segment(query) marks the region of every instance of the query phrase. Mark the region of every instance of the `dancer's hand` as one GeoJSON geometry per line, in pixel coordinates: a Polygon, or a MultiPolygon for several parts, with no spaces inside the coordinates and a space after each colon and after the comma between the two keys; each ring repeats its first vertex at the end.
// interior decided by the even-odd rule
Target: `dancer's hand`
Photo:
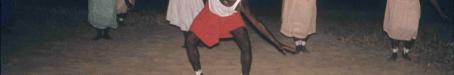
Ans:
{"type": "Polygon", "coordinates": [[[279,43],[279,47],[278,45],[279,50],[282,54],[286,55],[286,53],[296,54],[297,53],[296,48],[295,48],[292,46],[286,45],[288,44],[279,43]]]}
{"type": "Polygon", "coordinates": [[[453,19],[448,16],[443,14],[444,15],[440,15],[444,21],[449,23],[454,24],[453,19]]]}

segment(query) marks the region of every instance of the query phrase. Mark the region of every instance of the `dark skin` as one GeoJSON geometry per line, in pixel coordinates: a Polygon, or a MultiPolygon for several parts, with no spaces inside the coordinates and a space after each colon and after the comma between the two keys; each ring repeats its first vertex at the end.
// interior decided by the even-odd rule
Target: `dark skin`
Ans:
{"type": "MultiPolygon", "coordinates": [[[[259,32],[265,36],[267,40],[271,42],[277,49],[278,47],[278,51],[285,55],[285,52],[292,53],[292,54],[296,53],[296,49],[288,45],[282,43],[278,40],[275,37],[265,26],[262,22],[258,21],[255,16],[249,8],[247,4],[247,0],[243,0],[242,2],[237,9],[237,10],[241,12],[243,16],[245,16],[259,32]]],[[[232,3],[234,2],[229,2],[232,3]]]]}
{"type": "MultiPolygon", "coordinates": [[[[232,31],[231,32],[235,41],[240,49],[241,56],[242,74],[243,75],[249,75],[250,69],[251,69],[252,57],[251,45],[247,29],[245,27],[241,27],[232,31]]],[[[244,16],[246,16],[248,20],[252,23],[253,27],[257,28],[257,30],[267,38],[267,40],[271,42],[274,46],[278,48],[278,51],[282,53],[283,54],[285,54],[285,52],[295,52],[295,49],[285,44],[283,44],[272,35],[261,22],[257,21],[255,17],[251,12],[247,6],[244,2],[247,0],[242,0],[241,4],[238,6],[237,11],[241,12],[244,16]]],[[[194,33],[190,32],[189,32],[187,36],[187,38],[185,42],[187,51],[188,58],[192,66],[194,71],[198,71],[201,70],[200,57],[199,50],[198,52],[197,44],[201,42],[201,41],[194,33]]],[[[234,0],[230,0],[228,1],[223,1],[223,4],[224,2],[226,6],[231,6],[236,1],[234,0]]]]}
{"type": "MultiPolygon", "coordinates": [[[[445,14],[441,8],[438,3],[438,0],[430,0],[431,4],[436,10],[441,18],[443,18],[444,21],[450,23],[448,24],[454,25],[454,20],[445,14]]],[[[453,34],[452,36],[451,37],[451,41],[449,42],[454,43],[454,35],[453,33],[454,33],[453,31],[451,34],[453,34]]],[[[454,26],[450,26],[453,27],[454,27],[454,26]]]]}
{"type": "Polygon", "coordinates": [[[453,21],[450,17],[445,14],[438,3],[438,0],[430,0],[431,4],[436,10],[440,17],[444,19],[444,20],[449,22],[452,23],[454,23],[451,21],[453,21]]]}

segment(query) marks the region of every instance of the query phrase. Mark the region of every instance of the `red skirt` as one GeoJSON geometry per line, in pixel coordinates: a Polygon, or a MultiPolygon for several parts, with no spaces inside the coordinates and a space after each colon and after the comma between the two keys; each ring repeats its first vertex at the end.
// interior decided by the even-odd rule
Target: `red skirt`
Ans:
{"type": "Polygon", "coordinates": [[[244,27],[244,22],[242,18],[240,13],[238,12],[229,16],[222,17],[215,14],[210,11],[208,5],[205,5],[205,6],[199,14],[194,20],[190,28],[190,31],[194,33],[203,43],[209,47],[211,47],[216,44],[218,43],[221,38],[230,38],[232,37],[231,32],[236,29],[242,27],[244,27]]]}

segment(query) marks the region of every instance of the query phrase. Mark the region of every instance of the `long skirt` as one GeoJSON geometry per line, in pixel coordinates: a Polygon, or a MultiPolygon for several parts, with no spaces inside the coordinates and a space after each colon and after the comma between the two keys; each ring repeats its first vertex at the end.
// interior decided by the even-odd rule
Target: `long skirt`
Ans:
{"type": "Polygon", "coordinates": [[[187,31],[189,30],[194,19],[200,12],[202,9],[204,5],[202,0],[169,0],[169,4],[168,6],[166,19],[171,22],[170,23],[170,24],[178,26],[182,31],[187,31]]]}
{"type": "Polygon", "coordinates": [[[99,29],[112,28],[117,28],[118,26],[116,18],[116,1],[114,0],[89,0],[88,13],[88,19],[90,24],[94,27],[99,29]]]}
{"type": "Polygon", "coordinates": [[[385,32],[387,33],[390,38],[397,40],[409,40],[416,39],[420,17],[421,11],[420,4],[419,0],[388,0],[385,13],[384,23],[383,27],[385,32]]]}
{"type": "Polygon", "coordinates": [[[210,11],[208,5],[205,5],[205,6],[200,13],[195,19],[191,27],[190,31],[194,33],[197,37],[201,39],[203,43],[209,47],[211,47],[216,44],[218,43],[221,38],[230,38],[232,37],[231,32],[236,29],[243,27],[244,27],[244,22],[239,12],[233,14],[229,16],[222,17],[215,14],[210,11]]]}
{"type": "Polygon", "coordinates": [[[282,20],[281,33],[288,37],[303,38],[305,38],[310,35],[316,32],[316,19],[317,11],[316,4],[316,0],[284,0],[283,5],[282,16],[282,20]]]}

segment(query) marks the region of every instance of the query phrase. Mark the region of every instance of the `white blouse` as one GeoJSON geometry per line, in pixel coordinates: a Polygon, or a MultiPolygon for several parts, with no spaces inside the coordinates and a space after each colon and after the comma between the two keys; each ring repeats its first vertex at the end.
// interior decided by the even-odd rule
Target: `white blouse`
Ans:
{"type": "Polygon", "coordinates": [[[221,16],[222,17],[229,16],[237,12],[236,10],[235,10],[237,6],[238,6],[241,1],[242,0],[236,0],[236,2],[230,7],[225,6],[220,0],[209,0],[209,7],[210,11],[217,15],[221,16]]]}

